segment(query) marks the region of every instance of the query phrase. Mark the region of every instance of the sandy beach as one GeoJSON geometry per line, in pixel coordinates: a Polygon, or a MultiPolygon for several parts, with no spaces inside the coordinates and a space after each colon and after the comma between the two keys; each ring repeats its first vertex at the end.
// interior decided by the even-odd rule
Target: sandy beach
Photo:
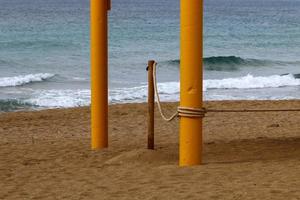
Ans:
{"type": "MultiPolygon", "coordinates": [[[[146,104],[123,104],[121,105],[111,105],[109,109],[109,116],[110,148],[100,151],[90,151],[90,111],[88,107],[69,109],[62,109],[27,112],[4,113],[0,114],[0,199],[291,199],[300,199],[300,112],[248,113],[208,113],[204,120],[204,165],[186,168],[178,168],[178,119],[169,123],[163,122],[156,111],[155,131],[156,151],[146,150],[147,110],[146,104]]],[[[204,103],[207,108],[300,108],[300,101],[221,101],[204,103]]],[[[164,103],[165,112],[172,113],[176,109],[177,103],[164,103]]]]}

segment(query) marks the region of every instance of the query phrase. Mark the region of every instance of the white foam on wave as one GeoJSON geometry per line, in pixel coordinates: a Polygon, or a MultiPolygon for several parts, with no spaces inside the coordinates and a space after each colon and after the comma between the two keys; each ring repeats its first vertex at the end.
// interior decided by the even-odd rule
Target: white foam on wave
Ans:
{"type": "MultiPolygon", "coordinates": [[[[300,86],[300,79],[296,79],[292,74],[282,76],[278,75],[266,76],[267,77],[259,76],[255,77],[249,74],[243,77],[220,79],[212,79],[204,80],[203,89],[204,91],[208,91],[214,89],[251,89],[270,88],[274,88],[290,86],[300,86]]],[[[141,87],[126,88],[111,90],[110,97],[112,102],[133,101],[140,101],[142,98],[145,102],[147,95],[147,86],[139,86],[141,87]]],[[[171,101],[178,100],[179,95],[180,85],[178,82],[167,82],[163,83],[158,83],[158,89],[161,97],[165,100],[171,101]]],[[[226,96],[218,96],[217,100],[218,99],[226,98],[226,96]]]]}
{"type": "MultiPolygon", "coordinates": [[[[234,95],[229,92],[223,93],[223,94],[214,89],[244,89],[275,88],[289,86],[296,86],[300,85],[300,80],[295,78],[291,75],[280,76],[275,75],[266,77],[255,77],[251,75],[237,78],[231,78],[216,80],[204,80],[204,98],[207,100],[223,100],[262,99],[268,100],[283,99],[292,99],[296,97],[292,96],[286,96],[269,94],[257,95],[249,90],[241,91],[234,95]]],[[[87,89],[82,90],[43,90],[35,91],[30,99],[25,100],[26,103],[42,107],[71,107],[86,106],[90,105],[90,99],[91,92],[87,89]]],[[[148,86],[147,85],[129,88],[121,88],[109,90],[109,103],[122,103],[145,102],[147,99],[148,86]]],[[[159,83],[158,88],[160,95],[162,101],[179,101],[179,94],[180,84],[177,82],[167,82],[165,83],[159,83]]]]}
{"type": "Polygon", "coordinates": [[[45,107],[55,108],[64,107],[64,108],[73,107],[86,106],[90,104],[90,90],[81,90],[77,89],[79,90],[38,90],[33,93],[31,98],[29,99],[24,100],[25,102],[36,106],[45,107]]]}
{"type": "MultiPolygon", "coordinates": [[[[129,102],[141,102],[146,100],[148,93],[148,86],[140,86],[138,87],[126,88],[114,89],[110,90],[109,95],[110,93],[109,98],[110,102],[114,103],[129,102]]],[[[177,82],[167,82],[165,83],[158,83],[158,88],[161,98],[165,100],[174,100],[174,96],[175,94],[179,94],[179,83],[177,82]]]]}
{"type": "Polygon", "coordinates": [[[0,77],[0,87],[10,87],[19,86],[34,82],[40,82],[53,77],[55,76],[54,74],[46,73],[37,73],[39,74],[34,74],[22,75],[11,77],[0,77]]]}
{"type": "MultiPolygon", "coordinates": [[[[58,108],[63,108],[73,107],[86,106],[90,105],[91,99],[91,91],[87,89],[80,89],[76,90],[38,90],[34,91],[31,95],[32,97],[28,99],[22,100],[26,103],[37,106],[41,107],[58,108]]],[[[147,95],[147,86],[139,86],[141,87],[123,88],[109,90],[109,103],[126,103],[141,102],[145,102],[147,95]]],[[[179,83],[175,82],[170,83],[162,83],[158,84],[158,87],[161,92],[161,96],[163,100],[174,100],[174,94],[178,91],[179,83]],[[170,97],[169,99],[166,97],[170,97]]]]}
{"type": "Polygon", "coordinates": [[[230,78],[219,80],[205,80],[204,83],[204,90],[213,89],[246,89],[271,88],[275,88],[289,86],[296,86],[300,85],[300,79],[296,79],[292,74],[284,75],[285,76],[275,75],[265,77],[261,76],[254,77],[253,75],[248,74],[247,76],[235,78],[230,78]]]}

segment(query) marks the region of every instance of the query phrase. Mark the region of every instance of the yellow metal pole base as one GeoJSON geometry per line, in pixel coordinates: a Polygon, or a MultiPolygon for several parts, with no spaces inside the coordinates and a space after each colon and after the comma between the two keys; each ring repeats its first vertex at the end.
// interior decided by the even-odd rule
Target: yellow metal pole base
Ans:
{"type": "Polygon", "coordinates": [[[202,120],[200,119],[190,119],[183,117],[181,117],[180,124],[180,149],[179,156],[180,154],[179,165],[182,166],[189,166],[198,165],[202,164],[202,130],[201,132],[202,126],[202,120]]]}

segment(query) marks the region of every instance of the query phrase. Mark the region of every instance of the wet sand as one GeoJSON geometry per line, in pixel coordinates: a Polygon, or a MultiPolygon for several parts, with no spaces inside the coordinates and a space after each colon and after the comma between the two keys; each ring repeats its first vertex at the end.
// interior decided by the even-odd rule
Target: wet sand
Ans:
{"type": "MultiPolygon", "coordinates": [[[[200,166],[178,168],[178,119],[169,123],[163,122],[156,111],[155,132],[156,150],[152,151],[145,149],[147,142],[147,109],[146,104],[125,104],[121,105],[111,105],[109,111],[109,148],[101,151],[90,151],[90,112],[88,107],[81,108],[49,110],[30,112],[4,113],[0,115],[0,199],[296,199],[300,199],[300,112],[244,113],[208,113],[204,120],[204,164],[200,166]]],[[[300,101],[220,101],[218,102],[206,102],[205,107],[210,108],[222,108],[226,109],[243,108],[300,108],[300,101]]],[[[176,110],[177,103],[164,103],[164,111],[171,113],[176,110]]]]}

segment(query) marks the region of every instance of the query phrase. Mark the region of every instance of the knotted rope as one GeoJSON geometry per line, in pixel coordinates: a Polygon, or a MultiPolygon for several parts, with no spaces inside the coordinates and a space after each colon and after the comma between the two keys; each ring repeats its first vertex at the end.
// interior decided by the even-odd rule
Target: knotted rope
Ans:
{"type": "Polygon", "coordinates": [[[209,112],[219,112],[217,113],[226,112],[299,112],[300,110],[300,109],[214,109],[198,108],[182,107],[178,107],[176,112],[172,115],[168,117],[164,114],[162,108],[159,94],[157,84],[157,76],[156,72],[157,64],[158,63],[154,62],[153,67],[153,81],[155,94],[157,101],[158,109],[162,118],[166,121],[170,122],[171,121],[177,117],[201,118],[205,117],[205,114],[209,112]]]}
{"type": "Polygon", "coordinates": [[[163,112],[162,108],[159,94],[157,84],[156,68],[157,64],[158,63],[154,62],[153,67],[153,81],[155,94],[157,101],[158,108],[161,116],[165,121],[171,121],[175,118],[179,116],[179,117],[183,116],[182,117],[198,118],[202,118],[205,116],[206,110],[204,109],[195,108],[183,107],[178,107],[177,111],[172,115],[170,117],[166,117],[166,116],[163,112]]]}

